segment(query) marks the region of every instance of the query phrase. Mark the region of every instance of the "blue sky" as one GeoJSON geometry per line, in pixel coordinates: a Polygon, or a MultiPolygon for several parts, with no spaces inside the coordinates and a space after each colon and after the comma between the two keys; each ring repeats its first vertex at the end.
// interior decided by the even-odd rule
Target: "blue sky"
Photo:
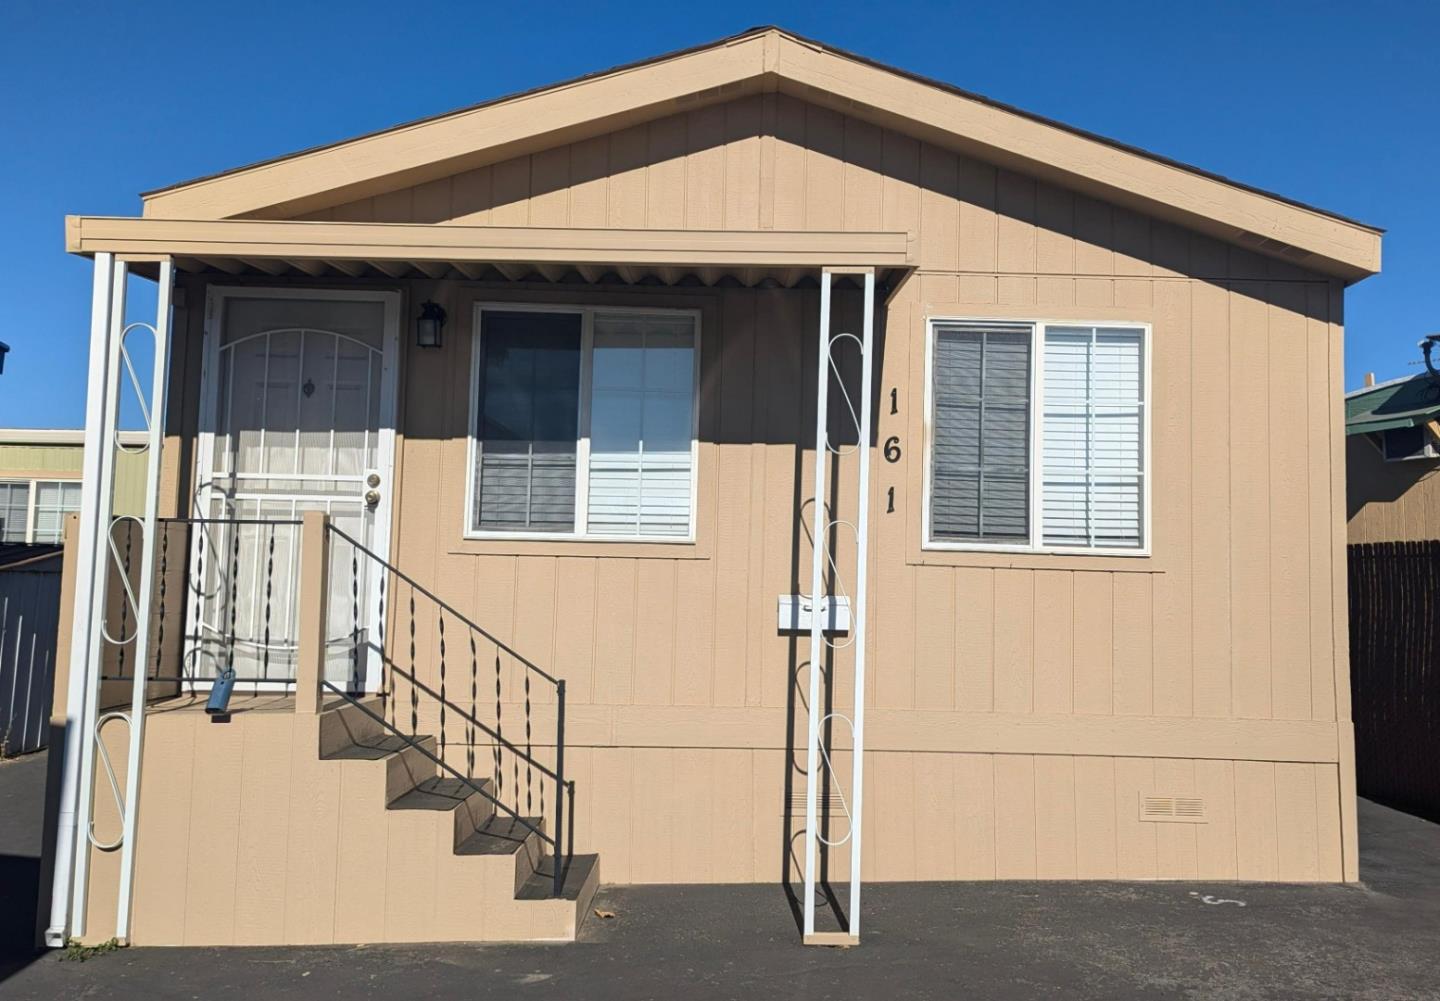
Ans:
{"type": "MultiPolygon", "coordinates": [[[[1440,3],[1016,3],[638,4],[310,2],[215,4],[8,1],[0,10],[0,187],[5,233],[0,249],[0,338],[13,347],[0,382],[0,426],[79,426],[82,418],[90,266],[63,253],[64,214],[136,214],[140,191],[731,34],[757,24],[774,24],[1388,229],[1382,274],[1351,289],[1347,297],[1347,388],[1373,369],[1381,379],[1414,372],[1419,338],[1440,329],[1440,76],[1440,3]]],[[[134,303],[153,302],[153,285],[137,283],[134,303]]]]}

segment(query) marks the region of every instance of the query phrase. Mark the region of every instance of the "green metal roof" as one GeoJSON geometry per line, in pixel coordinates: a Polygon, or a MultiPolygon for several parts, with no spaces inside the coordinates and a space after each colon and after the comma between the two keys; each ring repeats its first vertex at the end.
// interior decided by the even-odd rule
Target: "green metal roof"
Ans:
{"type": "Polygon", "coordinates": [[[1440,387],[1426,375],[1417,375],[1352,392],[1346,396],[1346,432],[1352,435],[1423,425],[1440,417],[1440,387]]]}

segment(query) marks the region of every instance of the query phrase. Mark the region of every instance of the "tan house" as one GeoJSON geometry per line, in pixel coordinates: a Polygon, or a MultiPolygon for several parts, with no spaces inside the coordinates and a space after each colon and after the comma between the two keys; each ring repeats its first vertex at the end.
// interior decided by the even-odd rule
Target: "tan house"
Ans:
{"type": "Polygon", "coordinates": [[[69,547],[76,592],[57,861],[49,934],[158,944],[571,938],[597,883],[764,882],[789,886],[808,942],[855,941],[863,880],[1084,879],[1355,880],[1357,860],[1346,633],[1342,332],[1344,288],[1380,268],[1380,231],[769,27],[699,47],[147,194],[139,218],[69,218],[67,248],[96,262],[90,432],[103,436],[125,269],[161,280],[157,334],[172,377],[154,382],[154,490],[142,563],[123,582],[106,564],[103,462],[69,547]],[[203,712],[212,679],[228,673],[237,684],[222,725],[203,712]],[[93,731],[116,700],[136,724],[93,731]]]}

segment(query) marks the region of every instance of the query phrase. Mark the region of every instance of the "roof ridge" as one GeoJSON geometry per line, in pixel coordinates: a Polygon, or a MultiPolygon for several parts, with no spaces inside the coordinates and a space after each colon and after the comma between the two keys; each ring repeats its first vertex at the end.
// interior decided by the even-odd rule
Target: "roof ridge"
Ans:
{"type": "Polygon", "coordinates": [[[264,159],[141,192],[141,200],[293,159],[459,116],[512,101],[570,87],[592,80],[627,72],[770,33],[781,35],[803,45],[892,74],[1097,143],[1337,221],[1383,234],[1385,229],[1149,150],[1012,105],[962,87],[846,50],[776,25],[759,25],[725,37],[519,91],[341,139],[264,159]]]}
{"type": "Polygon", "coordinates": [[[1419,372],[1390,379],[1382,382],[1378,382],[1372,385],[1364,386],[1345,392],[1344,399],[1349,399],[1361,396],[1367,393],[1398,385],[1412,380],[1426,377],[1428,373],[1419,372]]]}

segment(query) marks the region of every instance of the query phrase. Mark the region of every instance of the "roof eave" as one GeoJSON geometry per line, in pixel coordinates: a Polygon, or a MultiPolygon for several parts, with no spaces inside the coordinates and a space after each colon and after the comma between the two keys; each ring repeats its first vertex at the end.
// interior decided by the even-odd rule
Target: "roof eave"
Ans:
{"type": "Polygon", "coordinates": [[[775,88],[1065,186],[1352,283],[1380,270],[1380,233],[1378,229],[1130,147],[772,28],[763,28],[712,43],[398,127],[150,193],[143,209],[147,217],[200,219],[292,215],[452,173],[659,116],[775,88]],[[330,178],[350,178],[337,187],[330,178]]]}

